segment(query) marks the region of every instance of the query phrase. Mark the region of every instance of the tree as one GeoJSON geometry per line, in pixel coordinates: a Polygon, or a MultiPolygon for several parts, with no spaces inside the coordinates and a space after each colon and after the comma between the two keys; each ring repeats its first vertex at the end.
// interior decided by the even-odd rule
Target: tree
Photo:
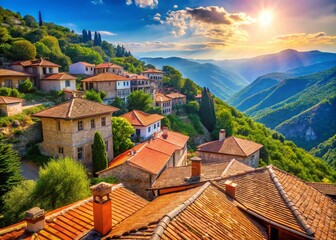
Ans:
{"type": "Polygon", "coordinates": [[[181,90],[181,89],[183,85],[183,80],[182,75],[179,71],[174,68],[170,66],[163,66],[163,70],[164,76],[166,81],[165,81],[168,85],[173,87],[177,89],[177,90],[181,90]]]}
{"type": "Polygon", "coordinates": [[[90,195],[89,186],[89,181],[84,166],[79,162],[75,161],[70,158],[66,157],[62,159],[54,159],[49,162],[45,166],[40,168],[39,175],[33,195],[35,200],[39,203],[42,208],[47,209],[54,209],[74,202],[84,198],[90,195]]]}
{"type": "Polygon", "coordinates": [[[33,43],[37,43],[35,42],[39,41],[44,37],[48,35],[48,33],[43,29],[34,29],[36,30],[28,31],[24,36],[24,38],[29,41],[33,43]]]}
{"type": "Polygon", "coordinates": [[[111,106],[113,106],[118,108],[121,110],[117,110],[119,111],[113,113],[114,116],[119,116],[129,111],[128,110],[126,107],[126,104],[124,100],[118,97],[116,97],[111,104],[111,106]]]}
{"type": "Polygon", "coordinates": [[[20,92],[25,93],[33,92],[34,91],[34,87],[32,82],[28,79],[25,80],[19,84],[18,88],[20,92]]]}
{"type": "Polygon", "coordinates": [[[101,103],[103,103],[101,96],[101,94],[93,89],[85,91],[85,98],[89,100],[101,103]]]}
{"type": "Polygon", "coordinates": [[[116,56],[116,53],[114,48],[113,45],[104,40],[103,42],[102,40],[102,44],[101,46],[103,50],[108,57],[113,58],[116,56]]]}
{"type": "Polygon", "coordinates": [[[136,110],[144,111],[145,112],[150,109],[153,105],[153,102],[152,97],[141,90],[136,90],[131,93],[128,98],[128,107],[129,111],[136,110]]]}
{"type": "Polygon", "coordinates": [[[14,223],[23,220],[25,211],[33,207],[35,203],[33,200],[33,194],[36,184],[36,182],[32,180],[26,180],[21,182],[15,186],[8,192],[3,196],[3,203],[4,221],[5,225],[13,224],[14,223]]]}
{"type": "Polygon", "coordinates": [[[72,62],[77,62],[81,61],[86,62],[97,64],[99,64],[103,62],[102,56],[97,52],[90,48],[78,45],[79,44],[71,44],[67,46],[65,50],[65,54],[71,58],[72,62]]]}
{"type": "Polygon", "coordinates": [[[34,45],[30,42],[26,40],[18,40],[13,43],[12,52],[12,59],[17,60],[26,60],[35,59],[36,55],[36,49],[34,45]]]}
{"type": "Polygon", "coordinates": [[[212,132],[211,135],[213,139],[218,139],[219,135],[218,135],[220,130],[224,128],[226,132],[226,136],[231,136],[233,132],[233,118],[230,111],[223,109],[217,113],[216,121],[216,125],[215,128],[212,132]]]}
{"type": "MultiPolygon", "coordinates": [[[[20,173],[21,172],[20,167],[20,159],[16,151],[12,150],[12,145],[1,143],[0,144],[0,196],[2,196],[7,192],[10,190],[21,181],[23,180],[23,179],[20,173]]],[[[2,199],[0,199],[0,203],[2,203],[2,199]]],[[[3,205],[1,204],[0,204],[1,207],[3,205]]]]}
{"type": "Polygon", "coordinates": [[[58,56],[63,55],[63,54],[60,48],[59,43],[57,38],[53,36],[45,36],[39,41],[41,42],[50,49],[53,54],[58,56]]]}
{"type": "Polygon", "coordinates": [[[88,32],[88,36],[86,37],[88,37],[87,41],[91,41],[92,39],[92,35],[90,29],[88,32]]]}
{"type": "Polygon", "coordinates": [[[82,40],[84,43],[87,42],[88,38],[88,34],[86,30],[84,28],[82,31],[82,40]]]}
{"type": "Polygon", "coordinates": [[[202,97],[200,107],[200,113],[199,111],[200,118],[203,124],[210,132],[213,131],[214,128],[216,124],[216,117],[214,109],[214,103],[211,95],[209,91],[205,87],[202,92],[202,97]]]}
{"type": "Polygon", "coordinates": [[[51,51],[44,43],[40,42],[37,42],[33,45],[35,45],[37,53],[37,57],[49,58],[49,57],[51,53],[51,51]]]}
{"type": "Polygon", "coordinates": [[[25,15],[23,19],[25,21],[25,25],[29,27],[37,27],[37,23],[35,18],[33,16],[29,15],[25,15]]]}
{"type": "Polygon", "coordinates": [[[197,87],[195,83],[191,80],[187,78],[184,83],[182,90],[182,93],[185,94],[188,100],[194,100],[196,95],[197,95],[197,87]]]}
{"type": "Polygon", "coordinates": [[[98,35],[96,31],[95,30],[94,37],[94,46],[98,46],[99,45],[98,43],[99,39],[98,41],[98,35]]]}
{"type": "Polygon", "coordinates": [[[39,26],[41,27],[43,24],[42,18],[41,11],[39,11],[39,26]]]}
{"type": "Polygon", "coordinates": [[[94,173],[95,173],[104,169],[107,168],[108,164],[108,161],[106,152],[106,148],[105,143],[100,133],[97,131],[94,136],[93,149],[92,157],[93,167],[94,173]]]}
{"type": "Polygon", "coordinates": [[[120,154],[133,147],[134,143],[131,141],[130,137],[135,131],[134,127],[124,118],[120,117],[112,117],[112,123],[113,139],[113,143],[114,155],[116,156],[120,154]]]}
{"type": "Polygon", "coordinates": [[[0,42],[3,43],[8,41],[11,37],[9,33],[8,32],[7,28],[3,27],[0,27],[0,42]]]}

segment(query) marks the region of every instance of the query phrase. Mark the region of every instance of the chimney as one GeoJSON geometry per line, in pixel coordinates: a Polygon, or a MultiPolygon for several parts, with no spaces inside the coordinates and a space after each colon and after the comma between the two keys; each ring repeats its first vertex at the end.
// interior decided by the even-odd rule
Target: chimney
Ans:
{"type": "Polygon", "coordinates": [[[192,163],[191,168],[191,178],[194,180],[198,180],[200,179],[201,171],[201,158],[200,158],[196,156],[190,159],[192,163]]]}
{"type": "Polygon", "coordinates": [[[98,232],[103,236],[110,232],[112,228],[112,209],[110,196],[111,190],[111,185],[107,183],[103,182],[102,182],[98,184],[90,187],[93,197],[93,212],[94,226],[94,230],[98,232]]]}
{"type": "Polygon", "coordinates": [[[25,212],[25,219],[27,223],[27,231],[32,232],[37,232],[41,230],[45,227],[45,214],[44,210],[39,208],[40,207],[35,207],[25,212]]]}
{"type": "Polygon", "coordinates": [[[221,129],[219,132],[219,141],[224,141],[226,136],[226,132],[225,129],[221,129]]]}
{"type": "Polygon", "coordinates": [[[164,139],[167,139],[168,135],[168,127],[163,127],[162,130],[163,133],[162,136],[164,139]]]}
{"type": "Polygon", "coordinates": [[[233,181],[227,180],[225,183],[226,190],[227,196],[228,194],[231,198],[235,199],[236,190],[237,188],[237,184],[232,182],[233,181]]]}

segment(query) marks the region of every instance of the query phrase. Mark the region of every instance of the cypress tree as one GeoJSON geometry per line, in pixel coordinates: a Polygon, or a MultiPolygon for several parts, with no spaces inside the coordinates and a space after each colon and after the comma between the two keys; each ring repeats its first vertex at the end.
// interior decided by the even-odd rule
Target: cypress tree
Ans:
{"type": "Polygon", "coordinates": [[[92,39],[92,35],[90,29],[88,32],[88,37],[87,41],[91,41],[92,39]]]}
{"type": "Polygon", "coordinates": [[[88,34],[86,30],[84,29],[83,28],[82,35],[82,39],[84,43],[88,41],[88,34]]]}
{"type": "Polygon", "coordinates": [[[93,154],[92,158],[94,173],[95,173],[104,169],[107,168],[108,162],[105,143],[100,133],[97,131],[94,136],[93,150],[93,154]]]}
{"type": "Polygon", "coordinates": [[[98,40],[99,42],[98,38],[98,35],[96,31],[95,30],[94,37],[94,46],[98,46],[98,40]]]}
{"type": "Polygon", "coordinates": [[[204,87],[202,93],[202,98],[199,112],[200,118],[203,124],[210,132],[214,129],[216,122],[216,118],[214,109],[214,105],[213,100],[210,94],[209,90],[204,87]]]}
{"type": "Polygon", "coordinates": [[[39,11],[39,26],[41,27],[43,24],[41,13],[41,11],[39,11]]]}
{"type": "Polygon", "coordinates": [[[101,34],[99,32],[98,34],[98,45],[101,46],[102,44],[101,34]]]}

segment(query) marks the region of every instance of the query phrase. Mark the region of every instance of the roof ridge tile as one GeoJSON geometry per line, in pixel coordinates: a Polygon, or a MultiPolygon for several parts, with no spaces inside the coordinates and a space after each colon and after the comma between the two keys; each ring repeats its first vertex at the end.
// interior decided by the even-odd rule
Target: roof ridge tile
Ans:
{"type": "MultiPolygon", "coordinates": [[[[234,140],[238,146],[247,157],[248,155],[247,154],[237,141],[235,137],[233,136],[231,136],[234,140]]],[[[245,140],[245,139],[244,138],[244,140],[245,140]]]]}
{"type": "Polygon", "coordinates": [[[77,98],[73,98],[70,103],[70,107],[68,109],[67,115],[66,113],[67,118],[71,118],[70,117],[73,107],[74,103],[76,99],[77,98]]]}
{"type": "Polygon", "coordinates": [[[220,176],[221,178],[225,176],[225,175],[229,170],[230,168],[236,160],[234,159],[232,159],[232,161],[231,159],[229,163],[223,172],[220,176]]]}
{"type": "Polygon", "coordinates": [[[267,168],[271,178],[279,192],[282,197],[285,201],[287,205],[293,213],[296,218],[303,227],[309,236],[314,235],[314,231],[312,230],[310,226],[306,221],[302,214],[292,201],[288,196],[283,188],[274,171],[272,165],[265,167],[267,168]]]}
{"type": "Polygon", "coordinates": [[[139,120],[142,125],[144,125],[144,124],[141,119],[136,112],[136,110],[133,110],[133,112],[138,120],[139,120]]]}

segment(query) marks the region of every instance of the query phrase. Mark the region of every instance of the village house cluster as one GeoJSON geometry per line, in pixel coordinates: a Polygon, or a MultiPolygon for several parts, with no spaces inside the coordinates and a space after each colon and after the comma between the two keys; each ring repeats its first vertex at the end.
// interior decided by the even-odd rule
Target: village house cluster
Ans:
{"type": "MultiPolygon", "coordinates": [[[[0,239],[210,239],[331,239],[336,239],[336,230],[335,203],[332,199],[334,191],[325,191],[326,184],[319,185],[308,183],[271,165],[259,169],[259,156],[263,145],[233,136],[227,136],[224,128],[218,132],[219,140],[205,143],[197,147],[196,156],[187,160],[189,136],[173,131],[162,125],[163,116],[158,114],[149,114],[135,109],[122,115],[136,130],[132,138],[138,144],[116,157],[113,152],[113,131],[111,123],[112,113],[119,110],[107,104],[117,97],[126,100],[132,91],[141,90],[152,96],[156,106],[160,106],[164,114],[170,114],[174,105],[186,104],[186,96],[180,93],[162,94],[163,72],[150,68],[139,75],[125,72],[122,67],[112,63],[104,63],[97,65],[81,62],[69,65],[69,73],[59,73],[59,66],[44,59],[15,62],[11,65],[11,69],[0,69],[0,83],[2,87],[17,88],[20,83],[28,77],[42,91],[63,90],[70,93],[70,99],[66,102],[49,108],[35,114],[42,121],[43,142],[38,145],[42,153],[49,156],[60,157],[68,156],[90,168],[92,164],[92,152],[94,135],[96,131],[100,132],[105,143],[107,156],[109,161],[108,167],[96,174],[102,178],[114,176],[119,180],[120,184],[113,185],[102,183],[91,187],[92,197],[77,202],[48,213],[37,207],[31,209],[26,212],[24,221],[0,230],[0,239]],[[107,94],[103,104],[87,100],[76,95],[76,75],[86,76],[82,81],[83,90],[94,89],[98,91],[104,90],[107,94]]],[[[9,97],[0,97],[0,110],[7,115],[20,113],[22,99],[9,97]]],[[[201,96],[197,95],[195,100],[200,102],[201,96]]]]}

